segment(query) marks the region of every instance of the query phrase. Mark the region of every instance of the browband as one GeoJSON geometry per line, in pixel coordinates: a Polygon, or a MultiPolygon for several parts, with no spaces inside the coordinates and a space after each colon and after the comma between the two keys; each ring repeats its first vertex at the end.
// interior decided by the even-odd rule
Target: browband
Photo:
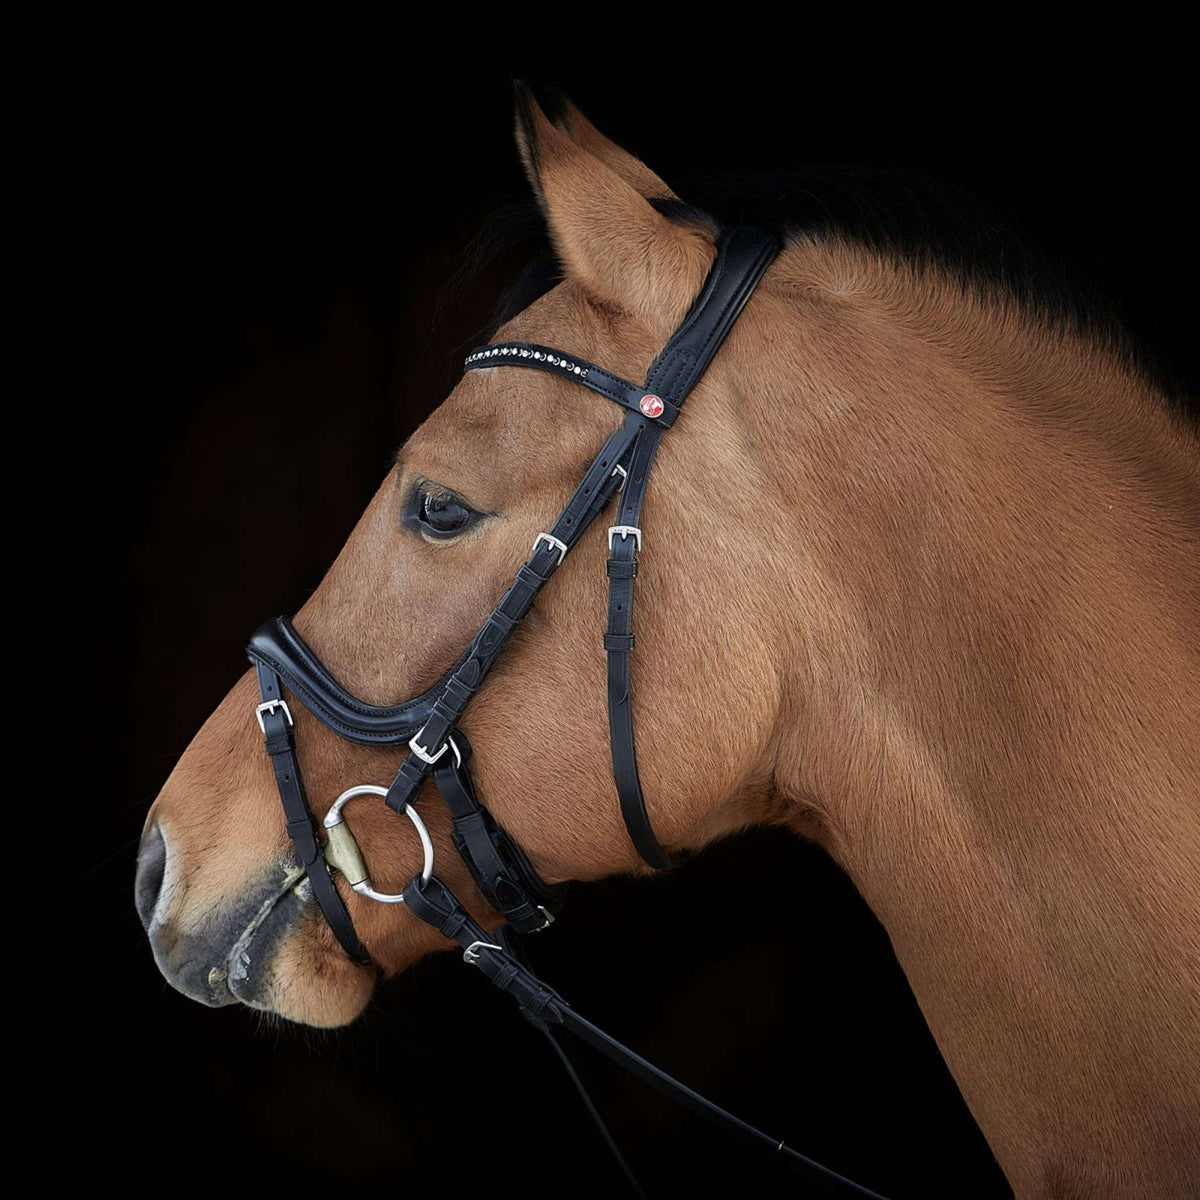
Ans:
{"type": "Polygon", "coordinates": [[[660,428],[669,428],[675,421],[685,399],[701,378],[769,265],[779,253],[778,238],[750,226],[737,226],[723,233],[717,241],[717,255],[703,288],[679,328],[652,363],[644,386],[632,383],[584,359],[544,345],[524,342],[499,342],[476,348],[466,357],[465,371],[508,365],[538,369],[569,378],[617,404],[641,414],[660,428]]]}
{"type": "Polygon", "coordinates": [[[676,405],[663,401],[657,416],[653,415],[656,407],[641,404],[647,393],[646,387],[630,383],[594,364],[580,358],[572,358],[553,348],[534,343],[520,342],[492,343],[472,351],[465,360],[464,369],[468,371],[508,365],[529,367],[565,376],[615,403],[649,418],[666,428],[674,423],[679,411],[676,405]]]}
{"type": "Polygon", "coordinates": [[[731,228],[718,238],[716,258],[700,294],[689,310],[682,324],[651,365],[647,378],[647,385],[680,406],[702,377],[767,269],[780,252],[781,244],[776,236],[753,227],[741,225],[731,228]]]}

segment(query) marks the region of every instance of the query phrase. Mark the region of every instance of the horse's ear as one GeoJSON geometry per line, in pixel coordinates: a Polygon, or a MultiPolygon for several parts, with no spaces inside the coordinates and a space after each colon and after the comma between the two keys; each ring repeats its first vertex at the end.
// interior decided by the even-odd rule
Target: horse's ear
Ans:
{"type": "MultiPolygon", "coordinates": [[[[621,171],[553,125],[526,87],[516,86],[516,130],[518,146],[528,176],[546,216],[550,232],[567,277],[583,284],[598,300],[633,311],[655,327],[661,324],[674,328],[701,287],[714,256],[713,231],[702,218],[693,223],[676,223],[661,214],[626,175],[638,161],[600,135],[587,122],[587,128],[623,158],[621,171]]],[[[658,178],[644,168],[640,179],[658,178]]]]}
{"type": "Polygon", "coordinates": [[[598,159],[647,198],[677,200],[676,195],[664,181],[638,158],[614,142],[594,126],[577,106],[563,93],[555,89],[545,89],[546,114],[555,126],[565,133],[580,147],[598,159]]]}

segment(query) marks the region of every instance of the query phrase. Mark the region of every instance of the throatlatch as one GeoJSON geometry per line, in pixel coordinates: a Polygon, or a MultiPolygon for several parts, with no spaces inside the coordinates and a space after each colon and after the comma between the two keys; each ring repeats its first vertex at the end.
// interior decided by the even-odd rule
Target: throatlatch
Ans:
{"type": "Polygon", "coordinates": [[[702,292],[639,386],[564,351],[529,342],[500,342],[477,348],[466,357],[465,370],[517,366],[543,370],[580,384],[628,410],[619,428],[608,438],[553,525],[535,538],[530,555],[461,658],[441,681],[418,697],[393,706],[372,706],[351,695],[328,671],[285,617],[268,621],[255,632],[247,652],[257,671],[262,701],[255,712],[273,765],[290,836],[311,880],[315,899],[340,944],[357,963],[371,962],[329,872],[330,865],[344,873],[356,893],[383,903],[399,903],[464,947],[463,959],[516,999],[523,1013],[550,1037],[635,1191],[639,1188],[551,1031],[563,1027],[687,1107],[860,1196],[881,1198],[726,1112],[649,1063],[576,1013],[557,993],[533,974],[513,949],[491,941],[433,872],[432,845],[413,803],[430,777],[451,813],[453,842],[490,906],[517,932],[545,929],[561,905],[563,889],[543,882],[521,849],[477,798],[469,770],[471,747],[457,724],[518,625],[585,530],[617,496],[617,512],[608,532],[609,614],[604,639],[608,668],[608,706],[614,780],[627,831],[640,856],[653,868],[667,868],[675,861],[656,837],[640,784],[633,731],[630,660],[634,648],[633,599],[643,534],[639,523],[656,450],[781,247],[774,236],[743,225],[723,234],[702,292]],[[343,738],[362,745],[409,747],[389,788],[363,784],[342,793],[324,820],[327,840],[323,851],[299,774],[283,684],[316,718],[343,738]],[[400,894],[376,892],[341,813],[344,806],[360,795],[375,795],[414,824],[426,854],[425,868],[400,894]]]}

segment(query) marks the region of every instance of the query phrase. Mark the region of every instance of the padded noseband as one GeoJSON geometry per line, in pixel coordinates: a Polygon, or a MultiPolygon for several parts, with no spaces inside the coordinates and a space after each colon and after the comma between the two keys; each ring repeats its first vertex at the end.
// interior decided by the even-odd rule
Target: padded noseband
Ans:
{"type": "Polygon", "coordinates": [[[330,673],[301,638],[288,618],[281,616],[265,621],[253,634],[247,650],[251,663],[265,665],[275,671],[287,686],[321,722],[347,740],[362,745],[398,745],[407,743],[428,719],[434,703],[444,688],[449,673],[421,695],[393,706],[375,706],[355,698],[330,673]]]}

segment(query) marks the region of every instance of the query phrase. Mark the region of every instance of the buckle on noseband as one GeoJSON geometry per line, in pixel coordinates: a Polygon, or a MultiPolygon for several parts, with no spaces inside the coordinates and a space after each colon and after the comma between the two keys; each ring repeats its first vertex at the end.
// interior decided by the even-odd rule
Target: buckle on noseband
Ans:
{"type": "Polygon", "coordinates": [[[611,553],[613,546],[614,535],[619,534],[623,540],[630,536],[635,537],[636,549],[640,554],[642,547],[642,531],[638,526],[617,525],[608,528],[608,545],[611,553]]]}
{"type": "Polygon", "coordinates": [[[561,564],[567,552],[568,548],[564,542],[550,534],[545,532],[540,532],[534,542],[531,551],[531,555],[536,552],[540,543],[544,541],[553,548],[558,550],[559,556],[556,566],[561,564]]]}
{"type": "Polygon", "coordinates": [[[281,709],[289,726],[294,726],[294,721],[286,701],[279,699],[272,699],[258,705],[255,710],[255,715],[261,730],[265,736],[265,726],[263,716],[264,712],[273,714],[277,709],[281,709]]]}
{"type": "Polygon", "coordinates": [[[462,755],[452,736],[448,736],[446,740],[437,750],[432,753],[418,741],[425,729],[423,725],[410,740],[408,744],[411,752],[428,765],[436,764],[448,749],[452,749],[456,759],[456,764],[461,767],[462,763],[462,755]]]}

